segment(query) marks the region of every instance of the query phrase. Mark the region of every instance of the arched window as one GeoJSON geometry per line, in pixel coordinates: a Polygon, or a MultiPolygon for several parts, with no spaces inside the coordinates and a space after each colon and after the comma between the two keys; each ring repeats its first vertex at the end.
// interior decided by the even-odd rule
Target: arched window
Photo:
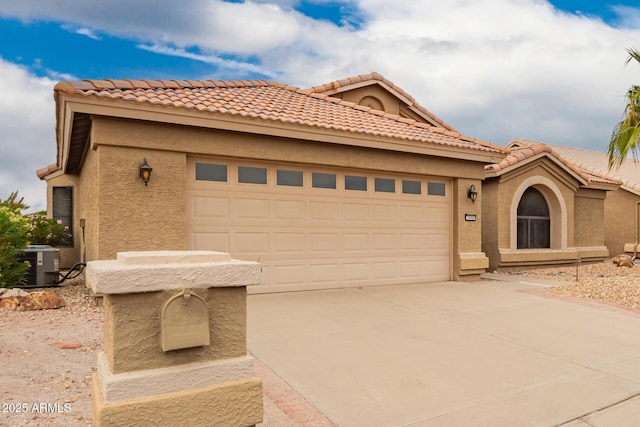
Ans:
{"type": "Polygon", "coordinates": [[[550,221],[549,208],[545,199],[541,193],[533,187],[529,187],[523,194],[517,209],[517,249],[534,248],[550,248],[550,221]]]}

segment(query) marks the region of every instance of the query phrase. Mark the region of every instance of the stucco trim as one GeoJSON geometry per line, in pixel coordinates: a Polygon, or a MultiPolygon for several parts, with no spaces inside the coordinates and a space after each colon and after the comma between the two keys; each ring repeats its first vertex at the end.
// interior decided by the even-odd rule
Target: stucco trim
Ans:
{"type": "Polygon", "coordinates": [[[104,352],[99,352],[97,359],[97,371],[102,392],[105,402],[110,403],[166,394],[209,387],[230,382],[248,379],[254,377],[254,358],[249,355],[237,358],[185,364],[169,367],[114,374],[110,371],[108,362],[104,352]]]}
{"type": "Polygon", "coordinates": [[[117,260],[92,261],[87,264],[86,282],[96,294],[120,294],[182,289],[205,289],[215,287],[231,287],[255,285],[260,283],[261,269],[260,264],[256,262],[235,260],[222,253],[205,251],[151,251],[119,254],[117,260]]]}
{"type": "Polygon", "coordinates": [[[534,176],[526,179],[519,185],[515,192],[511,201],[510,211],[510,251],[517,251],[517,209],[523,194],[528,187],[533,187],[539,190],[545,198],[550,211],[551,233],[550,237],[551,249],[566,249],[568,228],[567,223],[567,206],[561,191],[554,182],[547,178],[542,176],[534,176]]]}

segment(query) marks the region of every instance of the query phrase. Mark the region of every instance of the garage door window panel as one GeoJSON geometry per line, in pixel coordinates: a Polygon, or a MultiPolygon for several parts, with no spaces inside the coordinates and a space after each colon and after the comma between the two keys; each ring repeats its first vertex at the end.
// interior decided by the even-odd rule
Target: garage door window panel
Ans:
{"type": "Polygon", "coordinates": [[[312,175],[312,187],[317,188],[336,189],[336,174],[321,173],[313,172],[312,175]]]}
{"type": "Polygon", "coordinates": [[[195,163],[195,178],[197,181],[228,182],[228,174],[227,165],[222,164],[200,163],[195,163]]]}
{"type": "Polygon", "coordinates": [[[304,182],[303,175],[302,171],[278,169],[276,175],[276,181],[277,185],[282,186],[303,187],[304,182]]]}
{"type": "Polygon", "coordinates": [[[384,178],[375,178],[375,192],[395,193],[395,181],[394,179],[384,178]]]}
{"type": "Polygon", "coordinates": [[[402,190],[403,194],[411,194],[420,195],[421,193],[421,182],[419,181],[407,180],[403,180],[402,183],[402,190]]]}
{"type": "Polygon", "coordinates": [[[428,182],[428,185],[427,194],[431,196],[446,196],[446,187],[444,183],[432,182],[428,182]]]}
{"type": "Polygon", "coordinates": [[[259,184],[267,184],[267,169],[265,168],[242,166],[238,166],[238,183],[259,184]]]}
{"type": "Polygon", "coordinates": [[[362,176],[345,175],[345,190],[360,191],[367,191],[367,177],[362,176]]]}

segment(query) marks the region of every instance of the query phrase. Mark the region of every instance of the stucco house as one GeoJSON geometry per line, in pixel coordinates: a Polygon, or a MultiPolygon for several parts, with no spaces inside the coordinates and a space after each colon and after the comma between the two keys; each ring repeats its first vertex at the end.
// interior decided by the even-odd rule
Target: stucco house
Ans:
{"type": "Polygon", "coordinates": [[[620,169],[613,171],[608,171],[608,158],[607,153],[549,144],[550,147],[572,163],[585,170],[598,174],[605,174],[613,177],[621,183],[619,191],[609,192],[605,201],[604,223],[605,233],[605,244],[608,248],[612,256],[626,252],[630,254],[640,249],[640,244],[637,249],[636,246],[640,240],[640,164],[635,159],[629,159],[623,163],[620,169]]]}
{"type": "Polygon", "coordinates": [[[485,166],[486,174],[482,187],[483,201],[483,251],[489,256],[491,269],[504,270],[526,266],[535,266],[574,263],[579,260],[584,262],[601,261],[609,256],[609,250],[605,243],[605,200],[617,192],[620,181],[599,172],[581,167],[563,157],[549,145],[523,139],[514,141],[507,146],[509,153],[501,162],[485,166]]]}
{"type": "MultiPolygon", "coordinates": [[[[487,165],[500,163],[507,153],[504,148],[463,135],[418,104],[411,96],[376,72],[305,89],[261,81],[211,81],[89,80],[58,83],[55,87],[57,156],[56,163],[37,172],[48,184],[48,210],[72,226],[75,238],[62,253],[62,264],[68,266],[78,260],[112,259],[119,251],[146,250],[216,250],[229,252],[238,259],[259,260],[263,265],[262,284],[253,288],[254,293],[398,283],[414,283],[476,277],[489,266],[489,259],[483,251],[483,216],[487,209],[483,185],[487,165]],[[148,183],[140,176],[151,168],[148,183]]],[[[580,193],[584,179],[567,170],[558,172],[580,193]]]]}

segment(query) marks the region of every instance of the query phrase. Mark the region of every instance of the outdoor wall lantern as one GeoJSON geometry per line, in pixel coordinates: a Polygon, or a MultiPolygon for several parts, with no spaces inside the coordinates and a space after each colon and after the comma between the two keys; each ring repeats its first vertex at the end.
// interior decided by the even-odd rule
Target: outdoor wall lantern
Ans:
{"type": "Polygon", "coordinates": [[[471,185],[469,188],[468,193],[468,198],[470,198],[473,204],[477,200],[478,194],[477,189],[476,191],[475,185],[471,185]]]}
{"type": "Polygon", "coordinates": [[[139,175],[143,180],[145,184],[146,187],[148,183],[149,182],[152,170],[152,166],[151,168],[148,163],[146,158],[144,158],[143,162],[139,167],[139,175]]]}

